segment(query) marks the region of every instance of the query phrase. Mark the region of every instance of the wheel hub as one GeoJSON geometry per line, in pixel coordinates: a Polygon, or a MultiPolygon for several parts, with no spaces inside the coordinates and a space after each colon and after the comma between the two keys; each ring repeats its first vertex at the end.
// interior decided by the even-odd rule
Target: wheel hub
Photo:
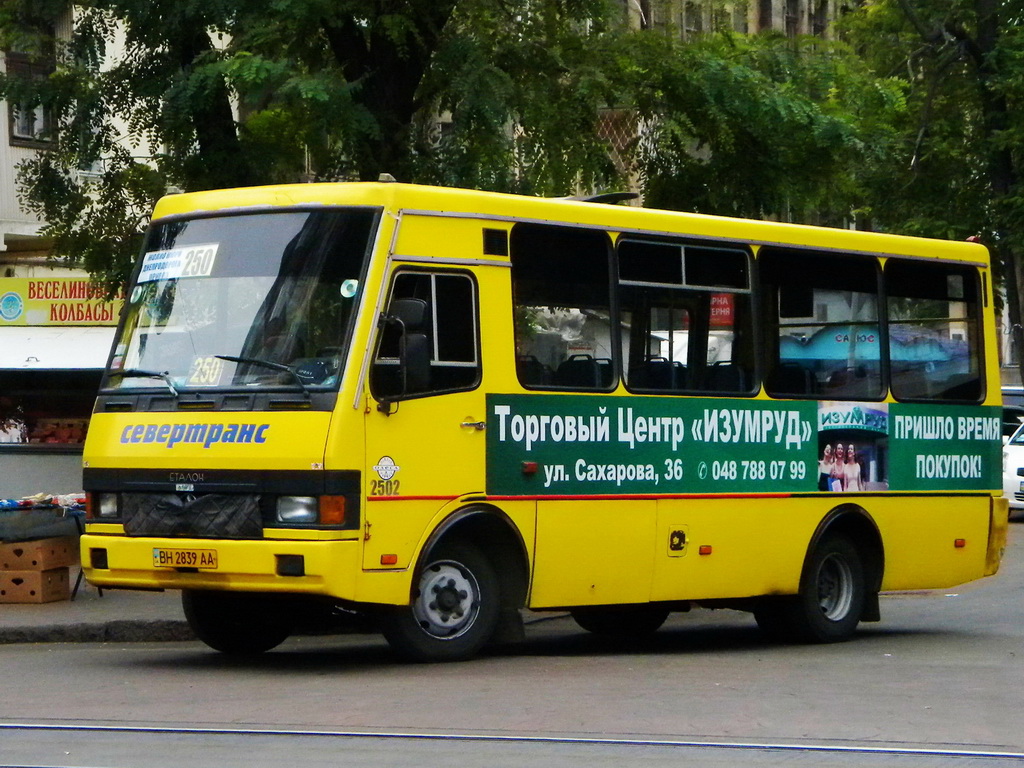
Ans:
{"type": "Polygon", "coordinates": [[[436,584],[431,588],[436,597],[429,607],[443,613],[462,615],[462,603],[468,596],[467,591],[458,589],[454,579],[449,578],[443,586],[436,584]]]}
{"type": "Polygon", "coordinates": [[[433,563],[425,569],[421,577],[418,594],[413,606],[413,612],[419,626],[428,634],[440,639],[451,639],[462,634],[472,626],[479,612],[479,587],[473,574],[454,561],[442,561],[433,563]]]}
{"type": "Polygon", "coordinates": [[[830,555],[821,564],[818,574],[818,589],[819,605],[824,616],[828,619],[834,621],[840,621],[848,615],[851,609],[853,600],[853,579],[850,567],[846,560],[835,555],[830,555]]]}

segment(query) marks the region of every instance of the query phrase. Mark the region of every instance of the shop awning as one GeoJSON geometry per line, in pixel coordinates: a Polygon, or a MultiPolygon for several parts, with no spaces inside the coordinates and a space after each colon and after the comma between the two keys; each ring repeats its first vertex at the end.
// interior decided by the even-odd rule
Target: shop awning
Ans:
{"type": "Polygon", "coordinates": [[[0,327],[0,369],[104,369],[116,329],[112,326],[51,326],[47,327],[25,326],[0,327]]]}

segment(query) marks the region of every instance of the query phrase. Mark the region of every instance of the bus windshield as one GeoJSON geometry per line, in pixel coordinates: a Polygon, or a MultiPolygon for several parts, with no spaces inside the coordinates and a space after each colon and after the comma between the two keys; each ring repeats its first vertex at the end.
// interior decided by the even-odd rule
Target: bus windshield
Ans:
{"type": "Polygon", "coordinates": [[[106,389],[167,387],[174,393],[187,388],[274,388],[336,389],[378,213],[366,207],[311,211],[289,211],[202,217],[155,223],[148,234],[136,278],[130,292],[107,377],[106,389]]]}

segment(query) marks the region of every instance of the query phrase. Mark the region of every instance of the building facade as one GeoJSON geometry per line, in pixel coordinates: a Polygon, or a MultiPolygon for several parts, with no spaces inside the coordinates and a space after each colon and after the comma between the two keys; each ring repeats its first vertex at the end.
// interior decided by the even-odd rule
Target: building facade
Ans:
{"type": "Polygon", "coordinates": [[[684,38],[708,32],[730,31],[741,34],[751,34],[767,31],[783,33],[789,36],[816,35],[827,39],[833,35],[832,22],[848,7],[853,4],[853,0],[753,0],[733,2],[720,0],[623,0],[632,26],[647,29],[670,28],[684,38]]]}
{"type": "MultiPolygon", "coordinates": [[[[18,166],[51,145],[53,129],[51,114],[41,104],[21,104],[0,101],[0,254],[0,481],[0,498],[20,498],[38,493],[53,494],[73,493],[81,488],[81,452],[95,395],[110,348],[121,302],[109,302],[90,282],[88,274],[52,258],[51,245],[42,232],[43,224],[23,209],[19,199],[18,166]]],[[[0,65],[5,72],[44,78],[55,67],[55,55],[11,50],[4,52],[0,65]]],[[[62,28],[54,30],[56,38],[69,38],[71,27],[70,14],[62,28]]]]}

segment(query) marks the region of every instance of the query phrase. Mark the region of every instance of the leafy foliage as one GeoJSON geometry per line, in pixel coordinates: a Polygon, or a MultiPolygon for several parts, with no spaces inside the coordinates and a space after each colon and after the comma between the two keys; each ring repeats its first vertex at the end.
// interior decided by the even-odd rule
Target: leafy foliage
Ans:
{"type": "Polygon", "coordinates": [[[819,40],[714,33],[686,43],[666,31],[629,29],[621,3],[610,0],[85,0],[74,5],[74,34],[63,44],[47,32],[72,6],[57,0],[10,0],[0,7],[1,42],[39,51],[56,50],[57,68],[43,80],[0,77],[0,97],[47,104],[57,123],[52,148],[21,168],[23,204],[44,221],[57,251],[115,286],[125,279],[151,204],[169,187],[183,190],[309,180],[372,179],[387,171],[401,180],[560,196],[639,183],[650,206],[838,224],[859,210],[876,210],[865,195],[879,185],[902,138],[913,82],[871,71],[851,47],[819,40]]]}
{"type": "Polygon", "coordinates": [[[908,109],[895,124],[901,138],[893,146],[893,164],[875,168],[867,180],[875,221],[885,228],[906,233],[960,239],[977,235],[992,249],[1003,274],[1011,319],[1017,330],[1018,349],[1024,348],[1020,332],[1024,291],[1024,189],[1022,185],[1024,145],[1024,14],[1015,0],[873,0],[848,18],[846,31],[875,72],[901,79],[906,85],[908,109]]]}
{"type": "Polygon", "coordinates": [[[637,95],[637,106],[652,130],[640,153],[643,173],[652,205],[752,217],[770,216],[787,220],[842,225],[864,203],[862,187],[863,168],[885,163],[892,138],[890,126],[906,105],[900,83],[873,77],[848,47],[811,38],[789,40],[772,34],[747,38],[716,34],[684,46],[665,38],[658,47],[638,39],[630,77],[637,79],[629,91],[637,95]]]}

